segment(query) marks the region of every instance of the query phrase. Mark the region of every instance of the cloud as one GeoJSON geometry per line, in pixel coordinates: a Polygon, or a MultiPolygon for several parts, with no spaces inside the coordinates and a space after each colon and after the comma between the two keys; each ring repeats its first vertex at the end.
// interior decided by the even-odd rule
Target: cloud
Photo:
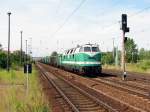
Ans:
{"type": "MultiPolygon", "coordinates": [[[[18,0],[12,1],[6,0],[8,1],[1,1],[0,4],[1,15],[0,20],[0,41],[4,47],[7,47],[8,17],[6,13],[10,8],[12,12],[11,19],[11,49],[13,50],[20,49],[20,30],[23,30],[23,37],[24,49],[25,47],[25,40],[31,38],[32,38],[32,42],[33,54],[35,56],[40,56],[49,55],[52,51],[56,51],[61,52],[66,49],[74,47],[78,44],[84,44],[90,42],[99,44],[101,51],[112,50],[112,38],[115,38],[115,45],[121,49],[122,31],[121,33],[119,22],[118,22],[121,18],[121,13],[126,13],[130,15],[134,14],[140,10],[142,6],[139,8],[140,5],[136,6],[131,1],[127,1],[128,6],[121,2],[114,6],[115,3],[109,0],[105,1],[96,1],[98,0],[86,1],[83,5],[67,22],[53,37],[53,35],[60,25],[62,25],[67,17],[78,5],[81,1],[59,0],[18,0]]],[[[149,10],[133,17],[128,16],[128,25],[131,31],[126,35],[134,39],[138,46],[140,47],[148,48],[149,37],[148,39],[149,31],[145,29],[149,29],[149,24],[150,15],[149,10]]]]}

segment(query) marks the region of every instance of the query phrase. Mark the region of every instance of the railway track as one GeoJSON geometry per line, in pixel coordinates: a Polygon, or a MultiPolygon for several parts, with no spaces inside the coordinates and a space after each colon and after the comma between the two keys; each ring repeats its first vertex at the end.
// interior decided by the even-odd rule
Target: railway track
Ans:
{"type": "Polygon", "coordinates": [[[81,87],[81,85],[85,85],[82,87],[82,91],[83,90],[104,102],[110,106],[114,108],[120,112],[148,112],[149,108],[149,102],[150,100],[146,98],[145,96],[145,93],[141,94],[139,93],[135,95],[133,93],[136,91],[129,91],[123,92],[126,90],[121,90],[120,88],[112,89],[115,87],[109,86],[112,84],[106,84],[101,82],[103,84],[99,84],[101,83],[97,81],[92,80],[90,80],[94,78],[84,78],[80,76],[73,74],[69,72],[64,71],[57,68],[55,68],[42,64],[41,65],[48,71],[56,75],[60,76],[64,78],[70,82],[70,81],[72,82],[79,83],[79,85],[77,84],[78,87],[81,87]],[[111,93],[117,93],[116,95],[114,94],[114,95],[111,93]],[[93,90],[95,91],[90,91],[90,89],[93,90]],[[72,79],[71,77],[73,77],[73,81],[72,79]],[[144,101],[144,98],[142,97],[145,97],[145,99],[144,101]],[[144,106],[143,103],[144,104],[146,105],[144,106]],[[143,107],[142,107],[143,104],[144,107],[143,107]],[[137,101],[139,102],[136,102],[137,101]]]}
{"type": "Polygon", "coordinates": [[[122,81],[120,78],[121,77],[117,77],[116,76],[112,77],[107,77],[109,78],[105,77],[107,78],[103,77],[99,77],[103,79],[105,78],[105,79],[113,82],[117,82],[123,85],[124,85],[134,88],[140,89],[144,91],[150,91],[150,88],[149,84],[142,82],[133,81],[129,80],[122,81]]]}
{"type": "MultiPolygon", "coordinates": [[[[57,91],[49,81],[47,78],[39,68],[38,71],[40,73],[40,77],[43,88],[44,93],[46,94],[47,98],[51,103],[51,108],[52,112],[73,112],[70,110],[72,110],[68,105],[67,103],[57,91]]],[[[36,67],[38,68],[37,65],[36,67]]]]}
{"type": "MultiPolygon", "coordinates": [[[[142,73],[144,74],[140,73],[142,74],[138,73],[130,72],[127,72],[127,77],[126,78],[127,80],[136,81],[140,83],[141,81],[141,83],[145,83],[150,84],[150,76],[147,74],[142,73]]],[[[108,75],[119,76],[119,78],[122,74],[122,71],[116,70],[107,69],[103,69],[103,73],[102,71],[103,75],[108,75]]]]}
{"type": "Polygon", "coordinates": [[[128,84],[128,83],[123,81],[119,81],[114,79],[108,78],[110,79],[106,78],[108,79],[104,78],[94,78],[96,79],[91,79],[94,81],[99,83],[103,83],[116,88],[119,89],[120,89],[129,93],[140,96],[146,99],[150,99],[150,89],[148,89],[134,85],[128,84]]]}
{"type": "Polygon", "coordinates": [[[44,72],[47,70],[44,70],[39,64],[38,66],[39,68],[42,73],[42,74],[49,82],[50,83],[52,84],[59,93],[69,105],[73,112],[119,112],[105,103],[97,99],[84,91],[78,87],[72,84],[66,80],[60,77],[56,77],[56,76],[49,72],[44,72]]]}

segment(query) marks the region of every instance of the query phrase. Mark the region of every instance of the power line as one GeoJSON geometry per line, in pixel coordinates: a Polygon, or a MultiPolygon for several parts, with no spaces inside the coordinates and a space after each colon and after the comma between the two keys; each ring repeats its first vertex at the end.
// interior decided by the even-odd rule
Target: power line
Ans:
{"type": "Polygon", "coordinates": [[[55,36],[57,32],[59,32],[63,27],[69,20],[74,14],[76,11],[77,13],[77,11],[83,4],[86,0],[82,0],[78,6],[74,9],[64,21],[63,24],[61,24],[58,28],[57,30],[56,28],[56,30],[52,35],[53,38],[55,36]]]}
{"type": "Polygon", "coordinates": [[[57,14],[59,11],[62,4],[62,0],[59,0],[59,2],[55,12],[57,14]]]}
{"type": "MultiPolygon", "coordinates": [[[[146,10],[150,9],[150,5],[149,7],[147,7],[143,9],[142,9],[139,11],[131,15],[128,16],[131,18],[139,14],[144,12],[146,10]]],[[[111,27],[117,24],[118,24],[119,20],[118,22],[116,22],[106,26],[107,27],[103,27],[103,29],[111,27]]]]}
{"type": "Polygon", "coordinates": [[[150,9],[150,5],[149,7],[147,7],[139,11],[134,14],[133,14],[128,17],[132,17],[137,15],[145,11],[146,10],[150,9]]]}

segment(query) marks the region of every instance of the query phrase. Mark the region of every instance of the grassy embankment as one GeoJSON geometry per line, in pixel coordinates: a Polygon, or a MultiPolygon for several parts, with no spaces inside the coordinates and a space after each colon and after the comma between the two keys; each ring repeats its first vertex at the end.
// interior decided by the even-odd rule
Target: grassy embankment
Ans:
{"type": "MultiPolygon", "coordinates": [[[[143,60],[145,61],[141,61],[135,64],[133,63],[127,63],[126,66],[127,71],[135,72],[144,73],[148,73],[149,75],[150,71],[150,60],[143,60]]],[[[120,70],[121,69],[120,66],[116,67],[113,65],[104,65],[103,68],[108,69],[113,69],[120,70]]]]}
{"type": "Polygon", "coordinates": [[[7,71],[3,70],[0,69],[0,112],[49,112],[49,106],[48,102],[44,96],[44,93],[42,92],[42,88],[40,84],[39,83],[38,74],[34,67],[33,69],[33,73],[29,75],[29,91],[27,96],[26,91],[26,76],[23,72],[23,70],[11,70],[9,74],[7,71]]]}

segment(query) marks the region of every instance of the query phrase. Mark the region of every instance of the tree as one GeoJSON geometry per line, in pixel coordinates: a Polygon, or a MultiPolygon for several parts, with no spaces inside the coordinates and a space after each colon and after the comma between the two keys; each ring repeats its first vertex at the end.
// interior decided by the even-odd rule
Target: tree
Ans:
{"type": "Polygon", "coordinates": [[[55,50],[54,52],[52,52],[51,56],[58,56],[58,54],[55,50]]]}
{"type": "Polygon", "coordinates": [[[146,50],[143,48],[142,47],[139,51],[139,59],[142,60],[149,60],[150,58],[150,51],[146,50]]]}
{"type": "Polygon", "coordinates": [[[0,44],[0,51],[2,51],[2,44],[0,44]]]}
{"type": "MultiPolygon", "coordinates": [[[[17,50],[12,53],[11,54],[11,61],[16,64],[20,64],[20,57],[21,51],[19,50],[17,50]]],[[[23,64],[26,60],[24,59],[26,56],[25,52],[23,50],[22,52],[22,62],[23,64]]],[[[31,57],[28,55],[27,54],[27,59],[29,61],[31,57]]]]}
{"type": "MultiPolygon", "coordinates": [[[[16,65],[20,65],[20,53],[21,55],[20,50],[17,50],[12,53],[10,53],[10,64],[9,62],[10,65],[15,64],[16,65]]],[[[2,49],[2,44],[0,44],[0,68],[6,68],[7,66],[7,52],[2,49]]],[[[26,61],[24,59],[26,55],[24,51],[22,51],[22,62],[26,61]]],[[[27,56],[27,60],[29,61],[31,57],[28,55],[27,56]]]]}
{"type": "Polygon", "coordinates": [[[126,60],[129,64],[130,62],[135,63],[136,63],[138,59],[138,51],[137,46],[134,41],[134,40],[130,38],[129,37],[125,43],[126,59],[126,60]]]}
{"type": "Polygon", "coordinates": [[[112,52],[104,52],[106,53],[102,53],[102,64],[113,64],[114,61],[113,58],[112,52]]]}
{"type": "Polygon", "coordinates": [[[7,54],[4,52],[0,51],[0,67],[2,68],[6,68],[7,66],[7,54]]]}

